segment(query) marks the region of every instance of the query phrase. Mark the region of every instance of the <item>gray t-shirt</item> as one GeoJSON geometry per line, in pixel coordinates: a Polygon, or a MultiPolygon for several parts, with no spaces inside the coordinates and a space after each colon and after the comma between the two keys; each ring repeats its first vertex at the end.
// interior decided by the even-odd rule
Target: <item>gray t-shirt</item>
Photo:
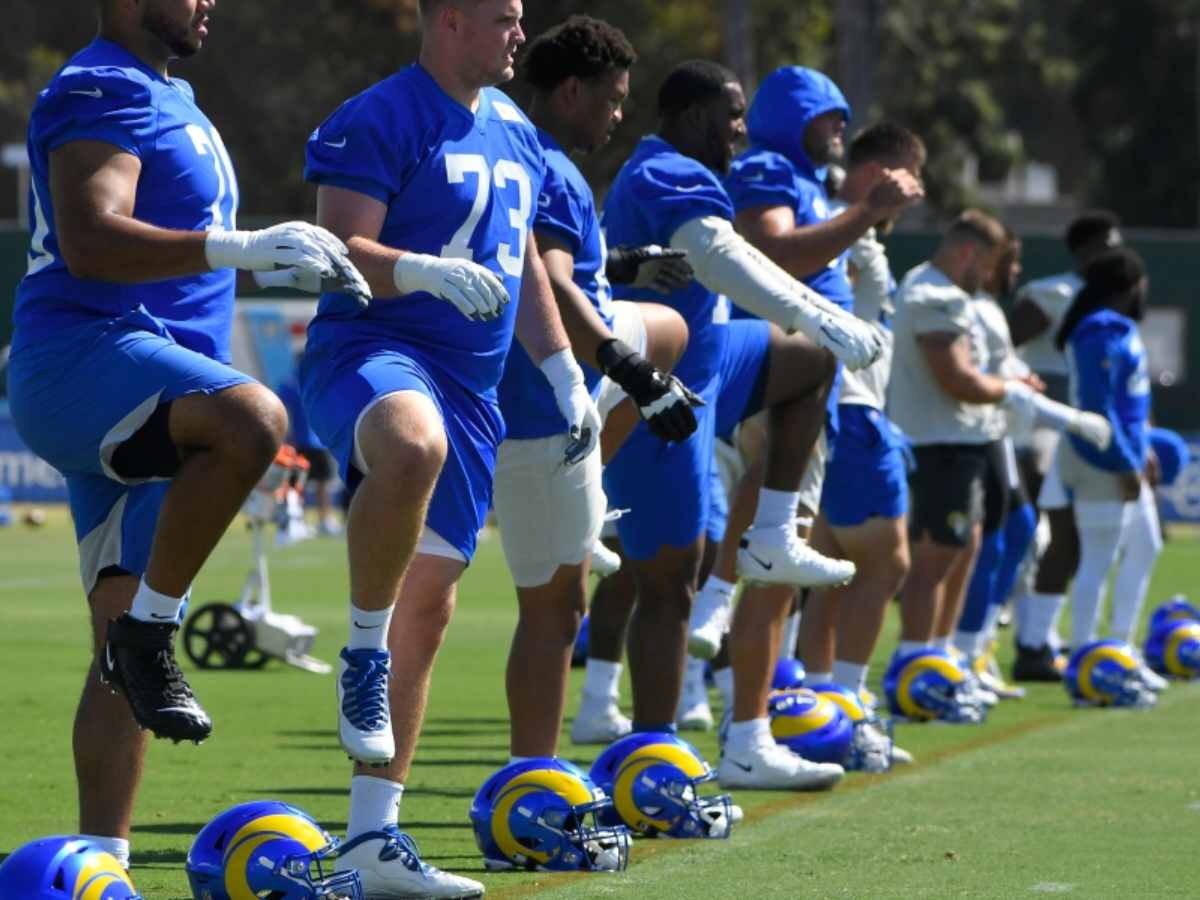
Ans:
{"type": "Polygon", "coordinates": [[[1017,353],[1037,374],[1067,376],[1067,364],[1065,355],[1055,345],[1054,340],[1063,318],[1083,283],[1079,275],[1074,272],[1065,272],[1028,282],[1018,290],[1016,302],[1029,301],[1042,311],[1051,322],[1045,331],[1020,347],[1017,353]]]}
{"type": "Polygon", "coordinates": [[[951,282],[939,269],[927,262],[916,267],[905,276],[896,295],[896,314],[893,323],[895,342],[888,410],[889,417],[908,434],[915,445],[948,443],[981,444],[993,441],[994,405],[962,403],[945,393],[935,377],[918,342],[920,336],[937,333],[947,333],[965,336],[969,340],[971,362],[983,372],[988,368],[987,343],[971,296],[951,282]]]}

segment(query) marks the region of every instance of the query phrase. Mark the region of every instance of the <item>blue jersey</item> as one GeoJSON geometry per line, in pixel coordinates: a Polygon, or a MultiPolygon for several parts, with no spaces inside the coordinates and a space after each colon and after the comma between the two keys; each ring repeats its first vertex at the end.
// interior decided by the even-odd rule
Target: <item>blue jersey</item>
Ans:
{"type": "Polygon", "coordinates": [[[1147,425],[1150,413],[1150,381],[1146,352],[1135,321],[1111,310],[1104,309],[1091,313],[1079,322],[1067,342],[1067,360],[1070,377],[1071,403],[1078,408],[1098,413],[1108,418],[1113,430],[1113,440],[1104,452],[1073,435],[1068,436],[1076,452],[1090,464],[1111,471],[1142,471],[1147,455],[1147,425]]]}
{"type": "Polygon", "coordinates": [[[229,362],[235,275],[230,269],[140,284],[102,282],[75,277],[68,271],[59,247],[49,185],[49,154],[69,143],[82,140],[108,143],[141,161],[133,217],[161,228],[198,231],[235,228],[239,191],[231,162],[217,130],[195,104],[191,87],[181,79],[163,77],[116,44],[99,37],[69,60],[39,95],[28,127],[28,153],[31,167],[30,210],[33,230],[26,274],[18,288],[14,316],[14,348],[30,344],[76,323],[118,317],[141,305],[162,322],[180,345],[223,362],[229,362]]]}
{"type": "MultiPolygon", "coordinates": [[[[733,208],[721,182],[714,173],[697,160],[679,153],[673,146],[655,135],[644,138],[619,172],[608,193],[602,219],[608,241],[615,245],[669,244],[677,229],[693,220],[711,215],[732,222],[733,208]]],[[[718,377],[724,349],[729,312],[729,299],[711,292],[695,279],[685,287],[666,296],[649,291],[624,288],[633,298],[663,302],[675,308],[684,318],[690,331],[687,349],[673,371],[687,385],[702,395],[718,377]]]]}
{"type": "MultiPolygon", "coordinates": [[[[726,179],[726,188],[737,212],[754,207],[787,207],[793,211],[797,228],[816,225],[833,217],[824,184],[827,170],[813,165],[804,149],[803,135],[814,118],[831,111],[840,109],[848,120],[851,111],[844,97],[834,83],[821,73],[799,66],[777,69],[763,81],[748,112],[747,125],[751,147],[735,160],[726,179]]],[[[848,311],[853,311],[853,293],[847,270],[849,254],[847,250],[832,260],[827,266],[803,279],[804,283],[848,311]]]]}
{"type": "Polygon", "coordinates": [[[512,341],[527,242],[543,180],[544,160],[534,127],[506,95],[490,87],[482,90],[475,113],[448,96],[422,67],[414,63],[345,102],[309,137],[305,177],[314,183],[347,189],[372,197],[387,207],[379,242],[388,246],[435,256],[470,259],[500,276],[512,299],[500,318],[486,322],[469,321],[450,303],[423,291],[398,297],[378,296],[363,313],[346,294],[324,294],[308,334],[311,349],[354,353],[353,344],[385,342],[403,348],[471,392],[492,401],[512,341]]]}
{"type": "MultiPolygon", "coordinates": [[[[573,281],[590,300],[607,327],[613,328],[611,288],[605,274],[606,248],[591,188],[567,154],[547,132],[538,128],[538,137],[545,155],[546,170],[534,222],[534,231],[549,234],[568,248],[574,258],[573,281]]],[[[518,342],[513,344],[498,391],[509,439],[532,439],[563,433],[569,428],[559,409],[549,383],[518,342]]],[[[585,374],[594,394],[599,390],[600,374],[585,366],[585,374]]]]}

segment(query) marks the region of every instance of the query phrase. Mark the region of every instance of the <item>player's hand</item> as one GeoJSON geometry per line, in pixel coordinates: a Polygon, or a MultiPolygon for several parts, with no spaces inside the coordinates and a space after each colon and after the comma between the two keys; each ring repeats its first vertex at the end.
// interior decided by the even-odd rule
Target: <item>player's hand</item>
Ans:
{"type": "Polygon", "coordinates": [[[235,231],[215,230],[208,232],[205,244],[206,259],[211,269],[233,268],[254,271],[266,271],[296,267],[324,278],[338,278],[338,260],[348,263],[348,251],[344,243],[327,230],[305,222],[287,222],[257,231],[235,231]]]}
{"type": "Polygon", "coordinates": [[[1132,502],[1138,500],[1140,495],[1142,482],[1140,475],[1137,471],[1132,470],[1118,473],[1118,480],[1121,499],[1125,502],[1132,502]]]}
{"type": "Polygon", "coordinates": [[[686,251],[653,244],[639,247],[618,247],[609,251],[606,263],[606,277],[614,284],[631,284],[636,287],[647,288],[664,294],[671,293],[684,287],[694,279],[694,272],[686,260],[686,251]]]}
{"type": "Polygon", "coordinates": [[[252,272],[253,279],[260,288],[286,288],[314,294],[331,293],[341,293],[350,295],[356,300],[360,309],[366,309],[372,298],[371,290],[365,279],[348,259],[334,261],[334,277],[324,277],[318,273],[295,266],[282,269],[252,272]]]}
{"type": "Polygon", "coordinates": [[[616,339],[603,343],[597,353],[597,361],[602,372],[620,386],[633,401],[653,434],[667,442],[686,440],[696,429],[697,423],[693,407],[704,405],[704,401],[674,376],[666,375],[626,344],[616,339]]]}
{"type": "Polygon", "coordinates": [[[582,371],[572,355],[570,349],[565,349],[552,354],[541,363],[540,368],[550,382],[559,410],[569,425],[568,440],[564,454],[564,464],[570,466],[583,461],[598,447],[602,423],[596,406],[585,384],[582,371]]]}
{"type": "Polygon", "coordinates": [[[489,321],[500,317],[510,300],[509,294],[501,279],[486,267],[466,259],[437,257],[431,255],[408,252],[399,257],[394,267],[393,280],[400,293],[427,292],[454,305],[465,317],[474,321],[489,321]]]}
{"type": "Polygon", "coordinates": [[[802,332],[820,346],[828,350],[850,370],[861,370],[873,364],[883,353],[884,345],[879,333],[866,322],[839,310],[839,314],[806,303],[798,308],[789,332],[802,332]]]}
{"type": "Polygon", "coordinates": [[[868,194],[867,205],[878,217],[877,221],[893,218],[907,207],[924,199],[924,190],[920,180],[909,171],[902,169],[885,169],[881,174],[881,178],[868,194]]]}
{"type": "Polygon", "coordinates": [[[1067,431],[1077,436],[1091,444],[1101,451],[1107,450],[1112,438],[1112,426],[1104,416],[1091,412],[1077,411],[1067,426],[1067,431]]]}

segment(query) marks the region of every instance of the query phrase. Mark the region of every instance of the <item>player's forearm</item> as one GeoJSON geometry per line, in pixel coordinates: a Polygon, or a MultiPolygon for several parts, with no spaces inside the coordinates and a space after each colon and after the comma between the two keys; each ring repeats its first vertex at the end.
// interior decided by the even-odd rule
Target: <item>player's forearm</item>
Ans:
{"type": "Polygon", "coordinates": [[[990,404],[1002,402],[1006,396],[1005,381],[974,369],[968,370],[960,369],[938,375],[938,381],[944,392],[958,402],[974,404],[990,404]]]}
{"type": "Polygon", "coordinates": [[[363,275],[376,298],[393,298],[397,296],[398,290],[395,279],[395,264],[404,252],[384,245],[361,236],[352,236],[344,239],[349,250],[350,259],[363,275]]]}
{"type": "Polygon", "coordinates": [[[573,351],[577,358],[598,369],[597,353],[601,345],[613,338],[611,330],[607,327],[586,295],[572,282],[564,283],[552,277],[550,281],[562,324],[573,351]]]}
{"type": "Polygon", "coordinates": [[[831,262],[848,249],[875,224],[870,210],[863,204],[855,204],[830,220],[817,224],[795,228],[779,233],[770,233],[740,216],[737,221],[738,230],[750,241],[790,275],[799,279],[807,278],[827,267],[831,262]]]}
{"type": "Polygon", "coordinates": [[[144,283],[199,274],[210,271],[205,254],[206,232],[163,229],[118,213],[102,213],[88,220],[77,220],[68,227],[60,227],[58,236],[64,262],[72,275],[79,278],[115,283],[144,283]]]}
{"type": "Polygon", "coordinates": [[[515,336],[535,364],[540,365],[545,359],[562,350],[570,348],[570,343],[555,301],[554,293],[531,236],[522,280],[520,299],[515,321],[515,336]]]}

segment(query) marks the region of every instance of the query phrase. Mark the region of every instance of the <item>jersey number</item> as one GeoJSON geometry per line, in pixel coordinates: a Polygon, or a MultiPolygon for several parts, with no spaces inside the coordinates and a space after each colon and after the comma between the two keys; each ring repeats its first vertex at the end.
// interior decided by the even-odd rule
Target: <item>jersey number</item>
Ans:
{"type": "Polygon", "coordinates": [[[528,235],[527,223],[532,209],[532,193],[530,180],[524,168],[514,161],[503,159],[496,161],[490,172],[485,158],[479,154],[447,154],[445,158],[449,184],[462,184],[468,174],[475,175],[477,183],[474,201],[465,221],[442,249],[441,257],[473,260],[474,254],[469,242],[487,207],[492,183],[500,190],[514,181],[518,189],[518,209],[509,208],[509,224],[518,233],[515,244],[499,243],[497,259],[502,270],[510,276],[519,278],[522,274],[524,257],[528,235]]]}
{"type": "Polygon", "coordinates": [[[207,230],[232,230],[236,228],[236,214],[239,200],[237,184],[231,160],[219,135],[215,130],[206,131],[197,124],[187,124],[186,130],[198,155],[211,157],[218,184],[218,192],[210,208],[211,220],[207,230]],[[231,200],[228,216],[223,213],[223,206],[227,195],[231,200]]]}

